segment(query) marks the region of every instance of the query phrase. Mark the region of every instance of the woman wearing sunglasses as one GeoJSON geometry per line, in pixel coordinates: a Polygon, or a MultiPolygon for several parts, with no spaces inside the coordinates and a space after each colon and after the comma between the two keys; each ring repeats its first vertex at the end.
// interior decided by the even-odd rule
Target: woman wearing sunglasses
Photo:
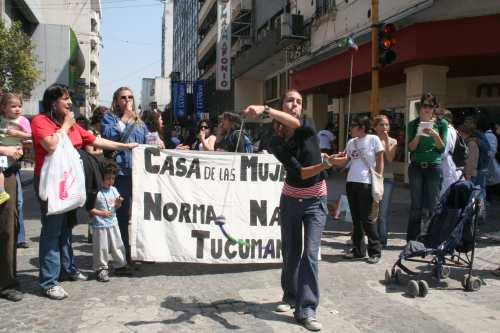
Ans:
{"type": "Polygon", "coordinates": [[[216,136],[212,134],[209,124],[206,120],[201,120],[198,125],[198,138],[193,148],[194,150],[207,151],[214,151],[216,139],[216,136]]]}
{"type": "MultiPolygon", "coordinates": [[[[126,87],[121,87],[114,92],[110,111],[104,114],[101,125],[101,133],[103,138],[118,142],[129,143],[146,144],[146,139],[149,132],[145,124],[140,120],[136,111],[136,107],[133,94],[131,89],[126,87]]],[[[116,212],[122,239],[126,249],[127,261],[131,264],[130,255],[130,248],[128,226],[130,218],[132,191],[132,180],[131,165],[132,155],[130,151],[121,151],[116,153],[111,152],[107,152],[108,157],[114,158],[119,167],[119,172],[115,185],[118,191],[124,199],[122,205],[116,212]]]]}
{"type": "Polygon", "coordinates": [[[430,93],[426,93],[421,98],[420,103],[419,116],[408,124],[408,146],[411,161],[408,171],[411,201],[410,215],[407,230],[407,241],[416,240],[421,233],[421,228],[422,218],[425,217],[424,209],[428,215],[432,212],[439,199],[439,195],[443,176],[441,167],[442,161],[442,153],[444,152],[448,130],[448,124],[446,120],[437,118],[434,111],[438,104],[435,96],[430,93]]]}

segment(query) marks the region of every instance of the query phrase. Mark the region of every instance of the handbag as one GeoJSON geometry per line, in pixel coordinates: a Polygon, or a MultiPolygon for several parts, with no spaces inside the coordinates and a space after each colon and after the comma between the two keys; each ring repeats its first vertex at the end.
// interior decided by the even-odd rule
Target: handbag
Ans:
{"type": "MultiPolygon", "coordinates": [[[[384,191],[384,179],[383,175],[379,173],[371,167],[367,160],[366,159],[361,153],[360,155],[361,159],[368,168],[370,172],[372,197],[375,202],[378,203],[382,200],[384,191]]],[[[353,142],[356,149],[360,152],[362,151],[358,148],[357,142],[357,139],[356,138],[353,142]]]]}

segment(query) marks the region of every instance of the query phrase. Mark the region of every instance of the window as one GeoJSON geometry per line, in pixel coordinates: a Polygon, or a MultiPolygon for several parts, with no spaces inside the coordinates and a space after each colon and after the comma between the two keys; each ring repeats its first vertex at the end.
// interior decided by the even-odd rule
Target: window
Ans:
{"type": "Polygon", "coordinates": [[[279,98],[278,93],[278,77],[276,76],[272,78],[265,81],[265,98],[266,102],[269,101],[279,98]]]}
{"type": "Polygon", "coordinates": [[[335,0],[317,0],[316,3],[316,14],[317,16],[321,16],[326,14],[330,12],[336,8],[335,0]]]}

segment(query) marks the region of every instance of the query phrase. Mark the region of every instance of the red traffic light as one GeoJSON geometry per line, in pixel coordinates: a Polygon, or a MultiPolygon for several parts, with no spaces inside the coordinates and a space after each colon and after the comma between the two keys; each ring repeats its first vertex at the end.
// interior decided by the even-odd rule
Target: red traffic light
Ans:
{"type": "Polygon", "coordinates": [[[385,49],[389,49],[395,45],[396,44],[396,40],[393,38],[384,38],[381,43],[383,48],[385,49]]]}
{"type": "Polygon", "coordinates": [[[387,24],[385,24],[383,28],[383,32],[388,35],[393,34],[396,30],[395,25],[391,23],[387,24]]]}

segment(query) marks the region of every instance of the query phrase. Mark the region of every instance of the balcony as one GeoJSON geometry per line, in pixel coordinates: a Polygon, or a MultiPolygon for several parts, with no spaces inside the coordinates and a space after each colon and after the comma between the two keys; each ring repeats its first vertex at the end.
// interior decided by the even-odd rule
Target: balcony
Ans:
{"type": "Polygon", "coordinates": [[[267,75],[283,67],[284,61],[284,50],[289,47],[303,42],[308,40],[304,27],[302,15],[283,14],[275,22],[269,22],[268,26],[273,28],[267,28],[257,33],[257,42],[251,47],[247,46],[248,49],[235,58],[233,70],[235,79],[254,69],[259,76],[267,72],[267,75]]]}
{"type": "Polygon", "coordinates": [[[252,0],[233,0],[231,4],[231,6],[232,18],[236,18],[239,17],[242,13],[246,13],[252,11],[252,0]]]}
{"type": "Polygon", "coordinates": [[[214,24],[201,42],[198,47],[198,58],[197,56],[198,64],[201,60],[210,50],[211,48],[215,46],[217,38],[217,25],[214,24]]]}
{"type": "Polygon", "coordinates": [[[232,4],[231,13],[231,20],[232,36],[238,38],[247,38],[251,37],[252,25],[252,0],[233,0],[231,4],[232,4]]]}
{"type": "Polygon", "coordinates": [[[201,8],[198,13],[198,27],[200,27],[212,9],[212,7],[216,4],[216,0],[206,0],[203,4],[201,8]]]}

